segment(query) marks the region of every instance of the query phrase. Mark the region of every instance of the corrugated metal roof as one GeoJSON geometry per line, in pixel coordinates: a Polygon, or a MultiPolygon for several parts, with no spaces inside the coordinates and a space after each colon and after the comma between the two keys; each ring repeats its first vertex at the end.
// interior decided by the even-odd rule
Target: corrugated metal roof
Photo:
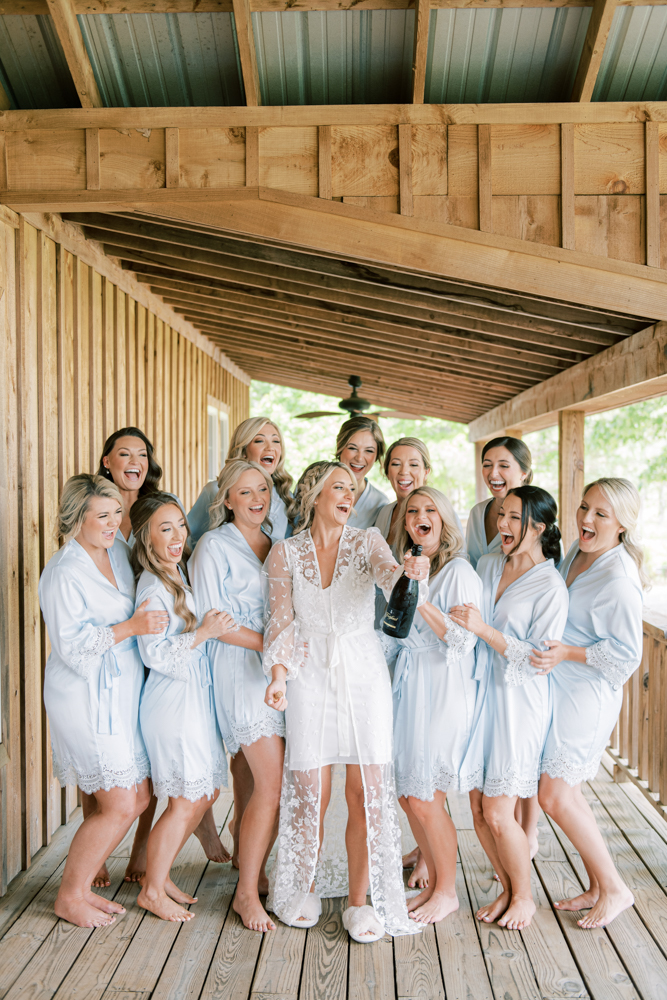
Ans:
{"type": "Polygon", "coordinates": [[[0,17],[0,80],[14,107],[22,109],[81,107],[73,84],[61,46],[50,17],[45,15],[31,16],[12,15],[0,17]]]}
{"type": "Polygon", "coordinates": [[[528,8],[478,9],[439,9],[431,13],[425,96],[427,103],[490,103],[563,101],[569,99],[591,12],[591,8],[528,8]]]}
{"type": "Polygon", "coordinates": [[[621,7],[616,10],[592,100],[603,101],[628,101],[649,100],[654,101],[667,99],[667,8],[663,6],[621,7]]]}
{"type": "Polygon", "coordinates": [[[111,106],[226,106],[243,104],[244,100],[233,18],[230,13],[80,15],[79,21],[104,103],[111,106]]]}
{"type": "Polygon", "coordinates": [[[368,11],[261,12],[252,15],[256,44],[262,101],[271,105],[306,104],[398,103],[410,100],[411,72],[414,26],[414,10],[368,11]]]}

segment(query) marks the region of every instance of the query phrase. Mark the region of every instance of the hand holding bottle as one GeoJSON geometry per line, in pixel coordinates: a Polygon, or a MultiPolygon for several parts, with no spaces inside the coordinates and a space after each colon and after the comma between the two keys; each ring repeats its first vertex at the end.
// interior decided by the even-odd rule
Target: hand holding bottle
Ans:
{"type": "Polygon", "coordinates": [[[404,573],[408,578],[420,581],[428,579],[430,568],[430,560],[428,556],[418,555],[413,555],[411,550],[405,553],[404,560],[404,573]]]}

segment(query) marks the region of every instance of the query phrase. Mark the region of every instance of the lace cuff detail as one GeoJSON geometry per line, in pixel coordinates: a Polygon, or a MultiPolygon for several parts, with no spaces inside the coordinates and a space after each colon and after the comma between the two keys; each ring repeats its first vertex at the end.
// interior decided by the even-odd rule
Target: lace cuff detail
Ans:
{"type": "Polygon", "coordinates": [[[443,616],[447,629],[443,640],[447,646],[447,663],[459,661],[473,650],[477,640],[477,636],[473,633],[454,622],[446,612],[443,616]]]}
{"type": "Polygon", "coordinates": [[[586,648],[585,657],[588,666],[599,670],[614,690],[621,688],[632,674],[639,664],[640,660],[623,660],[614,655],[611,649],[609,640],[602,640],[586,648]]]}
{"type": "Polygon", "coordinates": [[[533,652],[533,646],[529,643],[501,633],[507,644],[504,656],[506,663],[504,671],[504,679],[507,686],[512,687],[521,686],[536,676],[535,669],[531,666],[529,658],[533,652]]]}
{"type": "Polygon", "coordinates": [[[170,643],[170,649],[161,672],[177,680],[185,681],[189,679],[191,659],[190,653],[196,640],[196,630],[174,636],[170,643]]]}
{"type": "Polygon", "coordinates": [[[304,641],[300,638],[295,623],[291,622],[287,627],[280,632],[264,651],[262,661],[264,672],[269,679],[272,675],[272,667],[277,664],[281,664],[287,669],[287,681],[296,678],[300,668],[304,665],[306,654],[304,641]]]}
{"type": "Polygon", "coordinates": [[[98,626],[94,630],[90,644],[77,650],[69,659],[69,666],[84,679],[88,679],[92,666],[98,658],[115,645],[116,641],[115,636],[111,627],[98,626]]]}

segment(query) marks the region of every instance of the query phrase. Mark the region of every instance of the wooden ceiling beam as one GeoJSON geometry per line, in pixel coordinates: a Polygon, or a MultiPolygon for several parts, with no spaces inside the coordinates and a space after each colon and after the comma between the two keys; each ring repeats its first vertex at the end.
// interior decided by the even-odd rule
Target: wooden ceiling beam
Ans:
{"type": "Polygon", "coordinates": [[[103,103],[79,26],[74,0],[45,0],[64,53],[82,108],[103,108],[103,103]]]}
{"type": "Polygon", "coordinates": [[[575,102],[590,102],[592,97],[602,61],[605,47],[611,28],[618,0],[594,0],[591,18],[589,23],[579,64],[572,91],[571,100],[575,102]]]}
{"type": "Polygon", "coordinates": [[[415,20],[413,50],[412,79],[412,98],[413,104],[424,104],[425,82],[429,35],[430,19],[430,0],[414,0],[415,20]]]}
{"type": "Polygon", "coordinates": [[[251,11],[249,0],[232,0],[237,42],[247,107],[255,107],[261,105],[260,89],[251,11]]]}
{"type": "MultiPolygon", "coordinates": [[[[234,9],[232,0],[75,0],[74,7],[77,14],[183,13],[230,12],[234,9]]],[[[398,10],[411,8],[415,0],[328,0],[250,0],[250,10],[254,12],[265,11],[275,12],[321,10],[398,10]]],[[[526,6],[526,0],[432,0],[431,8],[520,8],[526,6]]],[[[3,0],[0,4],[0,14],[19,15],[45,15],[49,13],[48,0],[3,0]]],[[[530,7],[592,7],[592,0],[530,0],[530,7]]],[[[624,5],[663,5],[667,0],[619,0],[624,5]]]]}

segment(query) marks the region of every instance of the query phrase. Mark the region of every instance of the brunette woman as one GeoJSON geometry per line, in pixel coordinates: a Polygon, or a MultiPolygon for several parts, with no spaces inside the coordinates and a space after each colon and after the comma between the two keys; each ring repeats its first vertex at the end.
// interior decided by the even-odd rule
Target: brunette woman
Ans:
{"type": "Polygon", "coordinates": [[[617,872],[581,788],[581,783],[594,777],[621,708],[624,684],[636,669],[642,658],[642,618],[643,552],[636,533],[641,501],[634,485],[625,479],[603,478],[586,487],[577,513],[578,539],[573,544],[560,570],[569,591],[569,611],[562,643],[552,637],[547,651],[535,651],[531,661],[542,673],[550,673],[553,701],[553,716],[544,751],[539,792],[540,804],[565,832],[581,856],[590,878],[590,886],[584,893],[554,905],[566,910],[591,909],[578,923],[585,928],[605,926],[634,902],[631,893],[617,872]]]}
{"type": "Polygon", "coordinates": [[[498,529],[498,517],[504,498],[509,490],[532,483],[532,457],[527,445],[518,438],[503,436],[487,442],[482,449],[482,475],[491,495],[490,499],[484,500],[474,506],[469,513],[466,535],[468,557],[474,568],[482,555],[501,552],[501,539],[498,529]]]}
{"type": "Polygon", "coordinates": [[[139,729],[139,702],[145,674],[135,636],[161,633],[169,619],[163,610],[150,610],[146,601],[136,608],[134,578],[125,549],[113,546],[123,515],[122,497],[116,486],[99,476],[84,474],[73,477],[65,484],[58,511],[58,533],[65,543],[44,568],[39,585],[40,602],[51,644],[44,680],[44,700],[50,725],[55,774],[62,786],[76,784],[94,803],[72,841],[55,907],[58,916],[81,927],[109,925],[124,908],[90,891],[94,876],[149,802],[149,763],[139,729]]]}
{"type": "Polygon", "coordinates": [[[479,920],[498,921],[501,926],[518,930],[528,927],[535,909],[530,883],[530,846],[524,830],[514,817],[517,799],[536,796],[543,748],[551,719],[550,682],[531,665],[530,656],[547,640],[560,639],[567,619],[567,589],[554,564],[560,553],[560,533],[556,523],[556,503],[546,491],[530,485],[510,490],[503,501],[498,521],[502,552],[481,557],[477,567],[483,583],[483,609],[471,603],[450,608],[450,618],[484,640],[487,648],[487,673],[477,670],[485,689],[462,770],[462,781],[477,789],[470,793],[476,832],[504,888],[494,903],[479,909],[479,920]]]}
{"type": "Polygon", "coordinates": [[[369,417],[359,415],[345,421],[339,430],[336,441],[336,459],[346,464],[353,472],[356,482],[354,497],[354,511],[351,523],[355,528],[367,528],[373,525],[381,508],[389,503],[387,496],[368,481],[367,476],[376,462],[381,465],[385,450],[385,441],[379,425],[369,417]]]}
{"type": "Polygon", "coordinates": [[[168,614],[169,625],[159,636],[143,636],[139,641],[139,650],[149,673],[141,700],[140,723],[150,762],[153,788],[157,799],[169,797],[168,805],[153,828],[148,839],[146,872],[137,903],[163,919],[184,922],[195,915],[178,904],[196,901],[178,890],[169,879],[169,870],[180,849],[216,799],[221,784],[226,780],[226,763],[214,708],[210,664],[206,652],[206,641],[218,639],[235,626],[232,617],[212,608],[197,627],[192,594],[188,585],[185,564],[188,529],[182,510],[169,493],[153,492],[136,501],[130,514],[135,542],[130,559],[138,580],[136,604],[147,603],[148,609],[168,614]]]}
{"type": "Polygon", "coordinates": [[[239,629],[226,633],[219,642],[209,644],[217,717],[226,747],[234,759],[241,750],[244,766],[250,770],[250,783],[237,783],[234,768],[235,814],[234,832],[238,853],[239,881],[233,905],[247,928],[264,931],[275,928],[258,897],[267,892],[266,861],[275,836],[284,750],[284,720],[282,714],[272,711],[263,703],[267,682],[262,668],[265,592],[261,570],[271,547],[271,538],[265,529],[271,506],[272,480],[262,466],[239,459],[227,461],[220,478],[220,489],[211,510],[212,528],[201,537],[189,565],[199,617],[212,608],[230,613],[239,629]]]}

